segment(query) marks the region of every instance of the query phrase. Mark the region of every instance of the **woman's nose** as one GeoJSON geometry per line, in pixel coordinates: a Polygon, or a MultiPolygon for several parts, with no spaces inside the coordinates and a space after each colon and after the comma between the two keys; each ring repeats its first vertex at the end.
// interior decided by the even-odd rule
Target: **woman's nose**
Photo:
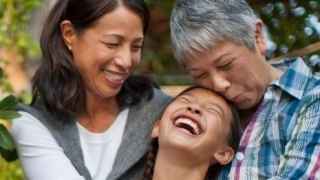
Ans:
{"type": "Polygon", "coordinates": [[[119,53],[115,60],[116,64],[120,67],[127,70],[131,69],[132,65],[133,65],[131,52],[130,49],[126,48],[123,48],[123,50],[119,52],[119,53]]]}

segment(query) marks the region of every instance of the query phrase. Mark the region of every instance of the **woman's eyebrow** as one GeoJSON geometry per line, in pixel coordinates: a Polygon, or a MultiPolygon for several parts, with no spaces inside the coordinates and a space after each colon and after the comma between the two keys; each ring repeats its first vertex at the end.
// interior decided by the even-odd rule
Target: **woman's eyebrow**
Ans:
{"type": "MultiPolygon", "coordinates": [[[[119,38],[117,39],[123,40],[124,38],[122,35],[114,33],[105,33],[104,35],[103,33],[103,37],[108,38],[108,37],[119,38]]],[[[142,41],[143,42],[144,40],[144,36],[143,35],[141,36],[135,37],[134,41],[142,41]]]]}

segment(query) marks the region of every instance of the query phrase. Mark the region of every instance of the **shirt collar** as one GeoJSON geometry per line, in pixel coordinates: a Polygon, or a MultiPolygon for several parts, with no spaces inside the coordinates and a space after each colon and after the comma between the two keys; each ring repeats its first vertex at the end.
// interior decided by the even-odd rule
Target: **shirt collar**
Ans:
{"type": "Polygon", "coordinates": [[[283,74],[279,79],[272,82],[271,85],[278,87],[292,96],[298,99],[302,98],[307,88],[308,81],[312,73],[310,69],[304,62],[302,58],[296,58],[294,59],[286,59],[277,63],[271,64],[275,67],[280,69],[285,70],[283,74]]]}

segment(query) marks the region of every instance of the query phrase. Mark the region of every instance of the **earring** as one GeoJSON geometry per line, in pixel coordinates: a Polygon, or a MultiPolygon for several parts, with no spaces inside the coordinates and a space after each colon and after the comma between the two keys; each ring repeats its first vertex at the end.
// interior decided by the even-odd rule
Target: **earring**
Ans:
{"type": "Polygon", "coordinates": [[[71,52],[72,48],[69,44],[67,47],[71,52]]]}

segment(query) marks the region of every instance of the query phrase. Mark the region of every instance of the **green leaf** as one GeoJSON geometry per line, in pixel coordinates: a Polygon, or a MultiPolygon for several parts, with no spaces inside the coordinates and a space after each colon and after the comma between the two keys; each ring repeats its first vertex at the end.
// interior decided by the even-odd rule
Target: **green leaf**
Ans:
{"type": "Polygon", "coordinates": [[[0,147],[0,153],[3,158],[7,161],[10,162],[14,161],[18,159],[18,157],[16,149],[10,150],[6,150],[0,147]]]}
{"type": "Polygon", "coordinates": [[[12,95],[9,95],[0,102],[0,111],[3,110],[14,110],[18,102],[16,98],[12,95]]]}
{"type": "Polygon", "coordinates": [[[0,110],[0,119],[6,120],[10,120],[20,117],[20,114],[13,110],[0,110]]]}
{"type": "Polygon", "coordinates": [[[0,124],[0,147],[5,150],[10,151],[14,150],[15,149],[15,145],[13,140],[9,132],[4,125],[0,124]]]}

